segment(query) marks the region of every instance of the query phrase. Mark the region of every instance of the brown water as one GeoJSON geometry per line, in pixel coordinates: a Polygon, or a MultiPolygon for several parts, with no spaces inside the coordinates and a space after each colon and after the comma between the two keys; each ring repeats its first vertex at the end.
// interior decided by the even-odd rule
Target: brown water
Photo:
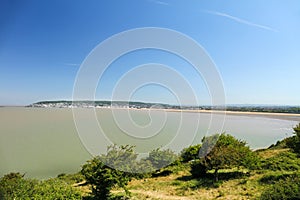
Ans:
{"type": "MultiPolygon", "coordinates": [[[[91,158],[91,156],[82,143],[76,130],[71,109],[5,107],[0,109],[0,176],[10,172],[18,172],[25,173],[29,177],[41,178],[54,177],[61,173],[70,173],[77,172],[85,161],[91,158]]],[[[210,114],[185,113],[184,116],[186,122],[181,125],[180,121],[183,113],[178,112],[167,112],[167,118],[161,118],[165,120],[162,127],[157,135],[151,135],[151,131],[141,131],[134,133],[134,137],[124,134],[124,129],[120,129],[128,124],[125,119],[124,110],[116,110],[115,114],[119,116],[118,126],[112,118],[112,114],[110,109],[96,109],[96,115],[102,128],[110,142],[120,144],[134,144],[139,141],[137,148],[139,152],[146,152],[157,146],[165,146],[177,136],[177,143],[173,146],[178,153],[182,148],[181,144],[198,143],[205,134],[209,131],[214,131],[214,123],[209,128],[210,114]],[[192,138],[193,134],[189,135],[194,129],[195,119],[201,115],[196,137],[192,138]],[[182,134],[174,134],[182,125],[182,134]]],[[[257,116],[237,116],[232,115],[227,116],[222,130],[230,133],[240,139],[246,140],[251,148],[257,148],[266,147],[279,140],[292,134],[292,127],[299,122],[290,120],[282,120],[257,116]]],[[[140,127],[145,128],[154,121],[159,122],[160,116],[159,112],[154,112],[150,115],[148,111],[135,110],[130,113],[132,120],[140,127]]],[[[90,141],[95,148],[107,148],[103,146],[100,147],[101,142],[91,139],[90,141]]],[[[89,124],[90,119],[84,117],[84,111],[81,119],[85,124],[89,124]]],[[[89,131],[87,128],[86,133],[80,132],[81,138],[83,135],[88,136],[89,131]]],[[[128,126],[125,131],[134,132],[131,126],[128,126]]],[[[222,120],[222,116],[215,115],[220,120],[222,120]]]]}

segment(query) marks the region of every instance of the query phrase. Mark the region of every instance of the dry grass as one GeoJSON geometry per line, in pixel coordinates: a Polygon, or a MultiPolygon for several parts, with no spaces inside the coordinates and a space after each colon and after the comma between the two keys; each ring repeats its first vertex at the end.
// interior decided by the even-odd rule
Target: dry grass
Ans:
{"type": "MultiPolygon", "coordinates": [[[[148,199],[152,200],[161,199],[170,199],[174,200],[181,199],[185,200],[189,199],[193,200],[218,199],[222,200],[229,199],[256,199],[260,196],[261,192],[265,187],[260,184],[258,184],[258,180],[264,175],[260,174],[253,174],[253,175],[241,178],[229,180],[224,180],[222,184],[218,185],[201,184],[201,180],[192,179],[188,171],[185,171],[178,174],[173,174],[166,177],[149,178],[144,180],[135,180],[131,181],[128,187],[132,194],[132,199],[148,199]]],[[[117,190],[113,193],[124,194],[121,190],[117,190]]]]}
{"type": "MultiPolygon", "coordinates": [[[[270,175],[279,175],[286,172],[280,171],[264,170],[250,171],[238,169],[236,168],[228,170],[220,170],[220,178],[221,182],[215,183],[212,178],[193,179],[189,171],[190,169],[187,165],[181,171],[165,176],[141,179],[142,180],[133,180],[129,183],[128,188],[131,193],[131,199],[136,200],[141,200],[145,199],[154,200],[162,199],[171,200],[211,200],[209,199],[233,200],[259,199],[261,194],[268,186],[267,184],[263,184],[259,181],[262,177],[270,175]]],[[[270,158],[290,149],[268,149],[257,152],[263,159],[270,158]]],[[[125,195],[125,192],[119,188],[112,191],[115,195],[125,195]]],[[[89,190],[88,186],[78,186],[83,190],[85,194],[88,194],[89,190]]]]}
{"type": "Polygon", "coordinates": [[[287,148],[283,148],[285,149],[269,149],[258,152],[259,156],[260,156],[265,159],[273,157],[283,152],[286,152],[290,150],[287,148]]]}

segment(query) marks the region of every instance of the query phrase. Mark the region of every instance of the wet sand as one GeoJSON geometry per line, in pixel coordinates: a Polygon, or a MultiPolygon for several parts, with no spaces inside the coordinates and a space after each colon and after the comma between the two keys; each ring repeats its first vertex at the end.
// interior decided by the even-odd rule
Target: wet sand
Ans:
{"type": "MultiPolygon", "coordinates": [[[[300,114],[288,113],[279,113],[259,112],[253,112],[233,111],[213,110],[194,110],[174,109],[164,109],[150,108],[152,109],[144,108],[139,109],[135,108],[113,108],[114,109],[123,109],[136,110],[149,111],[151,110],[156,111],[175,112],[182,112],[201,113],[211,114],[230,115],[240,116],[259,117],[264,117],[278,119],[282,120],[297,121],[300,123],[300,114]]],[[[107,109],[111,109],[111,108],[107,108],[107,109]]]]}

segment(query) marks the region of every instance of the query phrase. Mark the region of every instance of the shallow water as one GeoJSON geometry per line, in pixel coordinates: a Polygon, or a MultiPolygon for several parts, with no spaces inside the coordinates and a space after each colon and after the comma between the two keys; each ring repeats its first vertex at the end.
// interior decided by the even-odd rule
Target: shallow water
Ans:
{"type": "Polygon", "coordinates": [[[54,177],[61,173],[72,173],[80,170],[80,166],[94,154],[103,153],[108,143],[125,144],[131,144],[136,146],[136,150],[140,153],[146,153],[156,147],[168,147],[178,152],[183,148],[193,143],[199,143],[204,135],[225,131],[247,142],[251,148],[259,148],[266,147],[292,134],[292,127],[298,123],[297,121],[268,118],[261,116],[243,116],[227,115],[224,122],[224,115],[212,115],[205,113],[193,113],[135,110],[105,109],[85,109],[76,109],[76,118],[77,132],[71,109],[5,107],[0,109],[0,176],[10,172],[17,172],[26,173],[27,177],[43,178],[54,177]],[[93,120],[97,119],[97,127],[93,120]]]}

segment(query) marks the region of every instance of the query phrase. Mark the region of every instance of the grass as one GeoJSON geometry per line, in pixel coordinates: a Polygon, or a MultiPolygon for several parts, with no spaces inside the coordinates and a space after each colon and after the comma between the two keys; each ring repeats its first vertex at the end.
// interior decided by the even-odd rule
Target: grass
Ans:
{"type": "MultiPolygon", "coordinates": [[[[287,177],[292,174],[296,173],[300,174],[300,171],[294,166],[298,166],[300,170],[300,159],[297,157],[287,149],[266,149],[258,152],[262,159],[263,163],[268,163],[268,167],[250,171],[236,168],[228,170],[220,170],[219,181],[215,182],[212,174],[206,178],[194,179],[189,172],[190,168],[188,164],[180,167],[176,166],[168,167],[167,171],[174,171],[171,174],[163,173],[154,177],[133,180],[129,183],[128,188],[131,193],[130,199],[137,199],[141,200],[146,199],[153,200],[162,199],[185,200],[189,199],[194,200],[217,199],[221,200],[230,199],[236,199],[240,200],[247,199],[259,199],[262,192],[273,184],[274,182],[287,177]]],[[[116,187],[112,192],[114,195],[119,196],[125,195],[124,191],[116,187]]],[[[86,195],[88,193],[88,186],[85,185],[81,186],[77,186],[82,189],[86,195]]],[[[69,176],[68,179],[73,180],[69,176]]]]}
{"type": "MultiPolygon", "coordinates": [[[[213,178],[199,179],[193,179],[188,171],[184,171],[180,174],[167,176],[167,177],[150,178],[145,180],[134,180],[129,184],[129,188],[132,193],[132,198],[145,199],[244,199],[255,198],[259,197],[262,190],[264,186],[258,183],[259,178],[261,178],[256,175],[250,176],[244,176],[239,178],[233,179],[222,179],[222,171],[220,177],[221,181],[217,183],[213,182],[213,178]]],[[[230,173],[227,169],[226,173],[230,173]]]]}

